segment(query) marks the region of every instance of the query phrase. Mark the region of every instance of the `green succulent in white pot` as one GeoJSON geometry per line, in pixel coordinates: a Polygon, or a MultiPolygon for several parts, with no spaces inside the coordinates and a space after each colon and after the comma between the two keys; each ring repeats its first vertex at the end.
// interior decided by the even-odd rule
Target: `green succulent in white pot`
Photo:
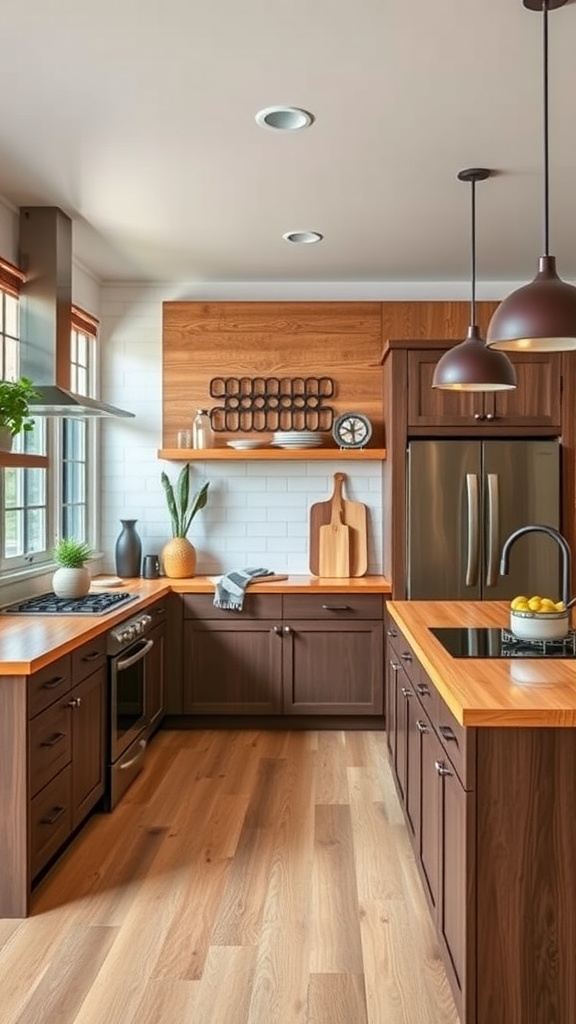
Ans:
{"type": "Polygon", "coordinates": [[[91,583],[91,575],[85,564],[93,554],[92,549],[88,543],[71,538],[60,538],[53,549],[53,558],[59,567],[54,573],[52,579],[53,592],[58,596],[65,598],[74,598],[86,595],[89,591],[91,583]]]}
{"type": "Polygon", "coordinates": [[[34,422],[30,417],[30,402],[39,395],[30,379],[23,377],[18,380],[0,380],[0,450],[7,451],[11,450],[13,437],[23,432],[27,432],[33,429],[34,422]]]}
{"type": "Polygon", "coordinates": [[[165,492],[167,504],[172,526],[172,538],[162,549],[162,562],[165,575],[171,578],[189,578],[194,576],[196,567],[196,550],[187,537],[190,528],[195,515],[207,505],[209,482],[205,483],[193,498],[190,494],[190,464],[186,463],[179,474],[175,488],[164,471],[161,475],[161,481],[165,492]]]}

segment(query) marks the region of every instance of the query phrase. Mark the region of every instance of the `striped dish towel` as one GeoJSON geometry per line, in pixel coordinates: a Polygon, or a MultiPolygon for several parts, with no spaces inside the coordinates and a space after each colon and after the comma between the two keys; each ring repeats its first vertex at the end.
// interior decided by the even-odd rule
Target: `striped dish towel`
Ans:
{"type": "Polygon", "coordinates": [[[246,588],[254,578],[274,575],[273,570],[262,568],[247,568],[238,570],[232,570],[220,578],[215,587],[214,606],[226,610],[241,611],[243,607],[244,596],[246,588]]]}

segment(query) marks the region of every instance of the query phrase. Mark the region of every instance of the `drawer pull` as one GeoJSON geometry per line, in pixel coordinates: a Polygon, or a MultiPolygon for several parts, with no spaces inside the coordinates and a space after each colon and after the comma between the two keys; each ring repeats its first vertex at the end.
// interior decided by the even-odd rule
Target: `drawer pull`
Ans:
{"type": "Polygon", "coordinates": [[[399,663],[392,661],[391,660],[390,665],[391,669],[395,672],[399,671],[401,667],[399,663]]]}
{"type": "Polygon", "coordinates": [[[446,766],[443,761],[435,761],[435,767],[439,776],[452,776],[453,774],[446,766]]]}
{"type": "Polygon", "coordinates": [[[387,636],[391,638],[397,638],[398,634],[396,630],[394,629],[391,629],[387,630],[387,636]]]}
{"type": "Polygon", "coordinates": [[[55,688],[65,681],[65,677],[61,675],[48,680],[42,684],[42,687],[49,690],[55,688]]]}
{"type": "Polygon", "coordinates": [[[416,726],[417,730],[421,733],[425,733],[428,732],[428,726],[426,722],[422,720],[417,720],[416,722],[416,726]]]}
{"type": "Polygon", "coordinates": [[[430,696],[430,692],[429,688],[427,684],[417,684],[416,688],[417,692],[420,696],[430,696]]]}
{"type": "Polygon", "coordinates": [[[450,726],[440,725],[439,730],[440,734],[445,740],[457,742],[457,738],[450,726]]]}
{"type": "Polygon", "coordinates": [[[103,656],[103,652],[97,651],[90,654],[86,655],[82,657],[82,661],[86,662],[90,662],[94,661],[103,656]]]}
{"type": "Polygon", "coordinates": [[[402,695],[407,699],[413,696],[413,691],[409,689],[406,687],[402,687],[401,690],[402,695]]]}
{"type": "Polygon", "coordinates": [[[147,742],[145,739],[141,739],[138,744],[139,749],[133,757],[126,761],[119,764],[119,770],[127,770],[139,762],[143,757],[147,746],[147,742]]]}
{"type": "Polygon", "coordinates": [[[45,747],[53,747],[65,738],[66,733],[61,732],[57,732],[52,735],[52,737],[41,742],[40,746],[45,747]]]}
{"type": "Polygon", "coordinates": [[[67,706],[71,708],[77,708],[81,706],[81,702],[82,702],[80,697],[75,697],[77,698],[73,698],[69,701],[67,706]]]}
{"type": "Polygon", "coordinates": [[[66,806],[56,806],[49,815],[39,820],[41,824],[52,826],[64,814],[66,810],[66,806]]]}
{"type": "Polygon", "coordinates": [[[402,661],[409,663],[412,663],[413,657],[412,659],[412,654],[409,652],[403,652],[400,656],[402,661]]]}
{"type": "Polygon", "coordinates": [[[333,611],[337,612],[344,611],[349,611],[351,606],[345,605],[323,604],[321,609],[328,611],[333,611]]]}

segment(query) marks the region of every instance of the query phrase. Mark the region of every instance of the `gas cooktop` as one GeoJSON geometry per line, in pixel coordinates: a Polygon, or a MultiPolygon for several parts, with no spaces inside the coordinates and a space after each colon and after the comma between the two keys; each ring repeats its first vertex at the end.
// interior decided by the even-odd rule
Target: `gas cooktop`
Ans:
{"type": "Polygon", "coordinates": [[[7,606],[0,611],[4,614],[73,615],[102,615],[136,599],[138,595],[125,592],[101,592],[87,595],[77,598],[66,598],[58,597],[53,593],[44,594],[7,606]]]}
{"type": "Polygon", "coordinates": [[[509,630],[493,628],[477,628],[429,627],[431,632],[454,658],[576,658],[576,630],[570,630],[566,637],[560,640],[526,640],[515,637],[509,630]]]}

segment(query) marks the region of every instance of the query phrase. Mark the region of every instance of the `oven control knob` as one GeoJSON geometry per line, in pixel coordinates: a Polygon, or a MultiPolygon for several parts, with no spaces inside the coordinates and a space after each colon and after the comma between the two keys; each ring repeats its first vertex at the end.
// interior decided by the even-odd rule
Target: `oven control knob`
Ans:
{"type": "Polygon", "coordinates": [[[140,623],[141,627],[140,632],[144,632],[151,623],[152,621],[152,616],[148,614],[143,614],[140,618],[140,623]]]}

